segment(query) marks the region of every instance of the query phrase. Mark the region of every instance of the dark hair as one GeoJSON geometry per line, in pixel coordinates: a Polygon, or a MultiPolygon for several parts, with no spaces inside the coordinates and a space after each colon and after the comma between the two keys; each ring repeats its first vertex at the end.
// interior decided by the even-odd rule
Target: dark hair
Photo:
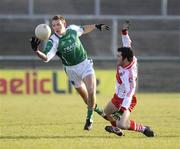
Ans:
{"type": "Polygon", "coordinates": [[[52,20],[60,20],[64,23],[66,23],[66,21],[64,17],[65,16],[58,15],[56,15],[52,17],[52,20]]]}
{"type": "Polygon", "coordinates": [[[120,47],[122,48],[118,48],[117,51],[122,53],[122,55],[123,59],[127,58],[128,61],[132,61],[133,59],[134,54],[131,48],[127,47],[120,47]]]}

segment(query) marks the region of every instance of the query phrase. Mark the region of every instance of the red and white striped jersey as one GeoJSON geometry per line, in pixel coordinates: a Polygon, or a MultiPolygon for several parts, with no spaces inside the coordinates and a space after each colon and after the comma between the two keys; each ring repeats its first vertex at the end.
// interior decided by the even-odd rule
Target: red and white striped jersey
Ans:
{"type": "Polygon", "coordinates": [[[136,84],[137,76],[137,61],[136,57],[133,57],[133,60],[129,65],[125,67],[119,66],[117,68],[116,79],[116,83],[115,92],[118,97],[122,99],[123,99],[122,107],[127,108],[125,109],[129,108],[129,107],[131,103],[132,97],[135,93],[136,84]]]}
{"type": "MultiPolygon", "coordinates": [[[[115,92],[118,97],[122,99],[123,99],[122,106],[123,107],[127,109],[130,105],[131,103],[132,97],[135,93],[136,84],[137,76],[137,60],[135,56],[134,55],[133,60],[129,65],[125,67],[119,66],[117,68],[116,79],[116,83],[115,92]]],[[[128,30],[124,32],[122,32],[122,39],[123,47],[131,47],[131,44],[132,42],[128,34],[128,30]]]]}

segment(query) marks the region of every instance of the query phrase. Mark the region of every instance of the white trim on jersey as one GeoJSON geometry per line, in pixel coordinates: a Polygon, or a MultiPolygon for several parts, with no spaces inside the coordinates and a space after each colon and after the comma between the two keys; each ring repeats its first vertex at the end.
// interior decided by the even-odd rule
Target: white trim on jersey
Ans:
{"type": "Polygon", "coordinates": [[[59,41],[58,37],[55,36],[57,35],[53,34],[50,38],[49,42],[50,41],[51,41],[53,45],[49,52],[45,55],[47,55],[47,61],[44,62],[49,62],[56,54],[58,46],[59,41]]]}
{"type": "Polygon", "coordinates": [[[67,28],[67,29],[71,29],[76,31],[78,36],[81,36],[82,35],[84,31],[82,27],[72,24],[71,26],[70,24],[67,28]]]}

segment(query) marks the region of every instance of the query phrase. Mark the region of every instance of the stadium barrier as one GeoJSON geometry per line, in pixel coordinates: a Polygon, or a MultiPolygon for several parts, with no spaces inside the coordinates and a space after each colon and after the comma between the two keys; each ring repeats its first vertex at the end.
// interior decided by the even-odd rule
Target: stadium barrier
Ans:
{"type": "MultiPolygon", "coordinates": [[[[0,70],[0,95],[27,95],[48,94],[76,94],[75,90],[71,84],[68,80],[64,71],[60,70],[59,71],[55,70],[0,70]]],[[[115,71],[111,70],[98,70],[96,71],[97,81],[97,94],[101,94],[108,95],[113,94],[114,90],[115,75],[115,71]]]]}

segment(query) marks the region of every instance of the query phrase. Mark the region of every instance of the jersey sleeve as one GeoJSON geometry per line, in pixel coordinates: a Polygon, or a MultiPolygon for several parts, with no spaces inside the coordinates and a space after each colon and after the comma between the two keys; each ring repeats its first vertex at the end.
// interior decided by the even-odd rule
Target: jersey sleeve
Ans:
{"type": "Polygon", "coordinates": [[[123,80],[125,85],[125,96],[123,101],[122,106],[123,107],[127,109],[129,108],[132,100],[132,97],[135,93],[136,81],[134,77],[133,76],[133,72],[131,70],[127,70],[127,72],[124,76],[123,80]]]}
{"type": "Polygon", "coordinates": [[[84,30],[85,29],[81,26],[74,25],[70,25],[70,27],[69,25],[67,29],[71,29],[76,31],[78,36],[81,36],[83,34],[84,30]]]}
{"type": "Polygon", "coordinates": [[[124,35],[123,33],[122,35],[122,39],[123,47],[129,47],[130,49],[132,41],[131,40],[128,34],[124,35]]]}
{"type": "Polygon", "coordinates": [[[48,62],[56,55],[58,44],[58,39],[57,39],[52,35],[49,39],[43,52],[44,53],[47,55],[47,61],[44,62],[48,62]]]}

